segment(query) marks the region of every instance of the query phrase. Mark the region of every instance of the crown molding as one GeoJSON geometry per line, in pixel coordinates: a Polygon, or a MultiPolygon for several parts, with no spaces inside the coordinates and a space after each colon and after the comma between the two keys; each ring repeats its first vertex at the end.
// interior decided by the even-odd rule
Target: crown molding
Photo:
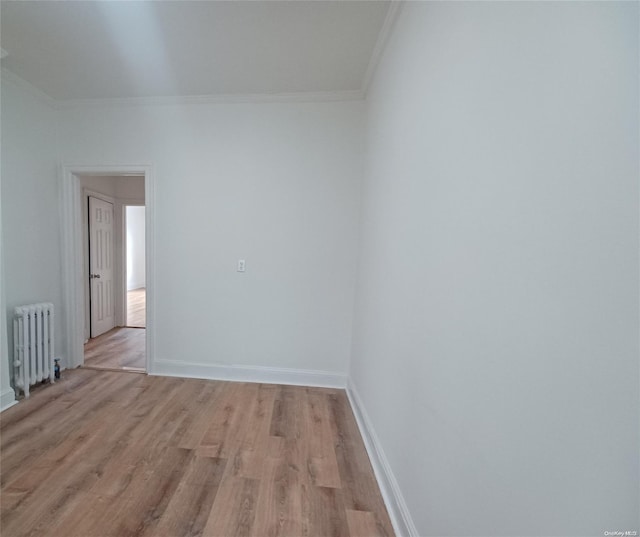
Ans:
{"type": "Polygon", "coordinates": [[[369,62],[367,69],[363,78],[362,89],[361,91],[363,98],[366,98],[367,93],[375,72],[383,54],[390,35],[394,25],[404,5],[406,0],[391,0],[387,14],[380,31],[369,62]]]}
{"type": "Polygon", "coordinates": [[[33,85],[6,68],[2,67],[0,70],[0,81],[9,83],[31,95],[50,107],[54,108],[58,108],[58,101],[57,101],[33,85]]]}
{"type": "Polygon", "coordinates": [[[74,99],[56,100],[14,73],[3,67],[0,75],[1,81],[10,83],[37,98],[52,108],[59,109],[140,106],[159,106],[210,104],[257,103],[311,103],[353,101],[360,101],[365,99],[361,90],[324,91],[320,92],[298,92],[263,94],[228,94],[184,96],[162,96],[118,98],[74,99]]]}
{"type": "Polygon", "coordinates": [[[231,94],[184,96],[167,96],[123,98],[79,99],[60,100],[56,102],[56,107],[66,109],[70,108],[99,107],[160,106],[208,104],[260,103],[301,103],[324,102],[354,101],[363,100],[364,96],[360,90],[347,90],[343,91],[311,92],[301,92],[266,94],[231,94]]]}

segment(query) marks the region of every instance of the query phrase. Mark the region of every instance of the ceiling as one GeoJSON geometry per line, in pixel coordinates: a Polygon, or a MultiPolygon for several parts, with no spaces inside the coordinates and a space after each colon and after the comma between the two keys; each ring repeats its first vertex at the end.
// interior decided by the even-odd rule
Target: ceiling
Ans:
{"type": "Polygon", "coordinates": [[[345,92],[361,90],[377,47],[391,3],[387,1],[186,1],[91,1],[69,2],[59,1],[1,2],[0,46],[9,54],[1,60],[2,66],[56,100],[141,98],[146,97],[293,93],[304,92],[345,92]]]}

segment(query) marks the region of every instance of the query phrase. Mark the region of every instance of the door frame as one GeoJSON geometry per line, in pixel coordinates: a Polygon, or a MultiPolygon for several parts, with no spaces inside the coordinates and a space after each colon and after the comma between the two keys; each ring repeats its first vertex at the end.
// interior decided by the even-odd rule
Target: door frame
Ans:
{"type": "Polygon", "coordinates": [[[68,368],[75,368],[84,364],[84,330],[85,318],[84,287],[84,264],[82,230],[82,189],[78,175],[113,176],[143,175],[145,179],[145,241],[146,315],[146,337],[145,360],[147,373],[152,373],[154,369],[155,343],[155,203],[153,165],[64,165],[60,167],[60,214],[62,245],[63,313],[62,320],[68,348],[64,365],[68,368]]]}

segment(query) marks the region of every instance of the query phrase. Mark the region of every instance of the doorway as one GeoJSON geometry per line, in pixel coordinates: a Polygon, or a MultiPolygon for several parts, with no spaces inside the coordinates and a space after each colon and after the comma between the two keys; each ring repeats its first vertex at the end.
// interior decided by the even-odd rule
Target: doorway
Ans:
{"type": "MultiPolygon", "coordinates": [[[[63,329],[67,345],[66,354],[62,358],[63,367],[74,368],[84,365],[84,345],[88,338],[85,297],[88,284],[85,280],[85,276],[88,272],[83,261],[83,252],[86,242],[83,237],[83,229],[85,225],[82,188],[79,176],[135,176],[144,177],[145,204],[146,210],[146,327],[144,331],[145,341],[145,369],[149,372],[154,372],[155,338],[154,308],[155,300],[155,249],[154,245],[155,183],[153,166],[148,164],[126,164],[124,165],[61,165],[60,171],[62,250],[63,300],[64,321],[63,329]]],[[[120,306],[116,303],[116,315],[120,306]]]]}
{"type": "Polygon", "coordinates": [[[85,338],[83,348],[83,365],[88,368],[139,372],[146,372],[146,273],[145,178],[141,175],[93,175],[78,175],[83,203],[83,226],[85,266],[85,338]]]}
{"type": "Polygon", "coordinates": [[[145,256],[145,207],[127,205],[125,209],[126,265],[126,282],[127,286],[126,305],[126,315],[125,326],[135,328],[146,328],[146,288],[145,267],[146,263],[145,256]]]}

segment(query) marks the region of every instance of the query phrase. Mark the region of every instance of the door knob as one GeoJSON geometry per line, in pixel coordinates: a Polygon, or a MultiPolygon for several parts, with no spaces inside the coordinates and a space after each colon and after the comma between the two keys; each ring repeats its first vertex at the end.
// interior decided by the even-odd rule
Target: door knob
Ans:
{"type": "Polygon", "coordinates": [[[100,277],[100,275],[98,274],[91,274],[90,277],[92,279],[94,278],[99,279],[100,277]]]}

